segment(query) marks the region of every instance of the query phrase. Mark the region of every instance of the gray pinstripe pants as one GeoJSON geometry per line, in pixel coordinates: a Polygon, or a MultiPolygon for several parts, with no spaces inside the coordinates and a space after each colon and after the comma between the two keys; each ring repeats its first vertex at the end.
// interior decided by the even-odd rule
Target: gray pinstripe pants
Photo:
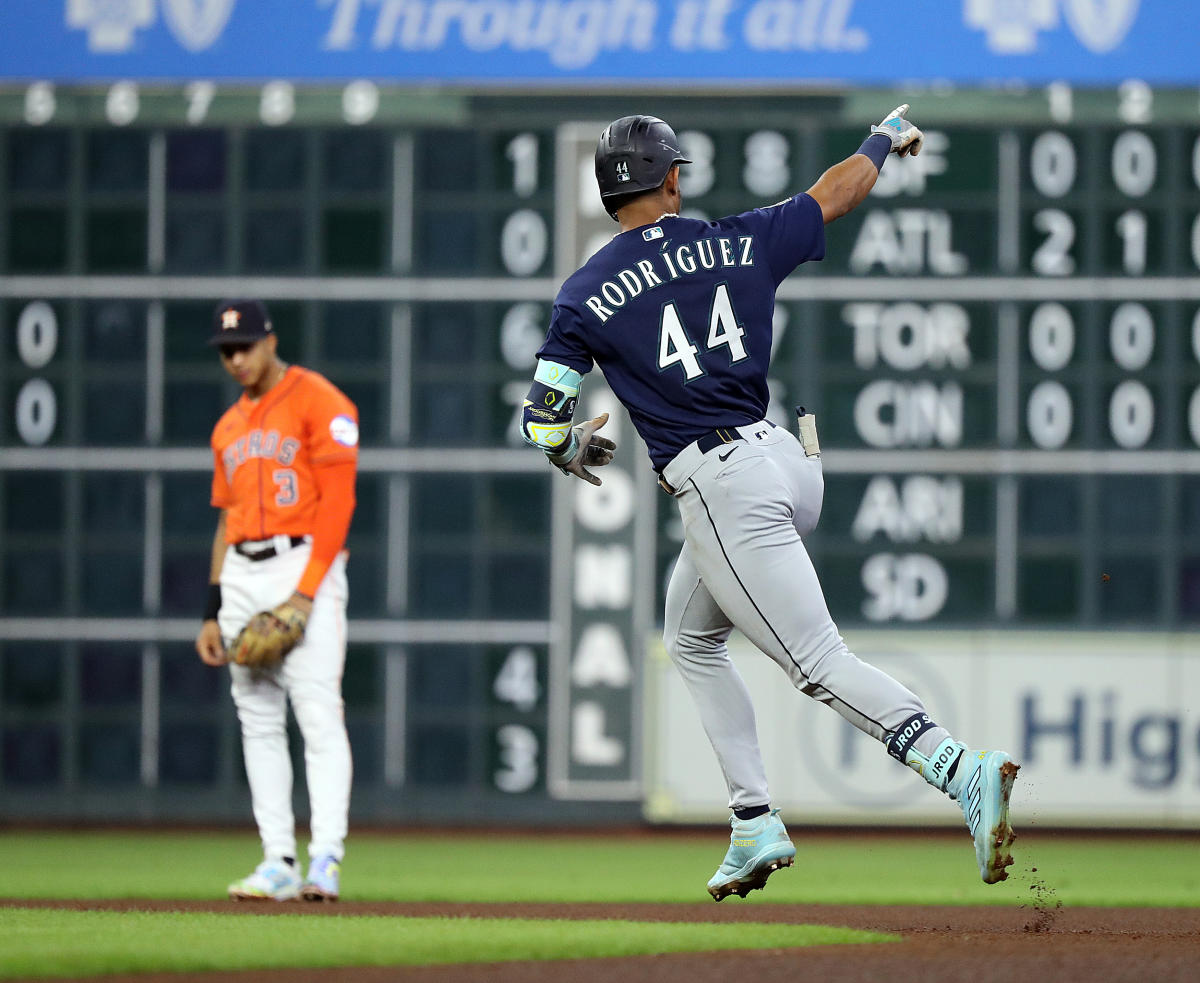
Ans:
{"type": "MultiPolygon", "coordinates": [[[[802,540],[819,520],[824,485],[820,457],[807,458],[798,440],[789,431],[762,423],[736,428],[745,439],[701,453],[693,443],[664,468],[663,477],[674,488],[686,538],[666,591],[664,644],[691,693],[728,784],[731,809],[760,805],[770,802],[750,695],[727,650],[727,640],[734,625],[783,669],[798,690],[831,707],[862,731],[880,740],[924,707],[916,696],[885,673],[859,660],[848,650],[831,617],[816,572],[802,540]]],[[[921,736],[921,750],[929,754],[947,734],[940,726],[921,736]]]]}

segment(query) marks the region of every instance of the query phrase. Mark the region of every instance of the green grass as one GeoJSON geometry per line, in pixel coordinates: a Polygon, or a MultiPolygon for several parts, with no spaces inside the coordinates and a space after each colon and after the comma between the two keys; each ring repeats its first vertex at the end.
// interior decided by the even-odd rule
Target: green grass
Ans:
{"type": "MultiPolygon", "coordinates": [[[[0,976],[86,976],[98,973],[418,964],[576,958],[743,948],[754,949],[891,940],[889,936],[826,927],[782,924],[653,922],[355,916],[333,912],[275,915],[259,905],[250,919],[230,906],[230,914],[0,909],[0,976]]],[[[796,867],[774,874],[766,891],[722,902],[727,908],[776,903],[929,904],[1200,905],[1200,862],[1196,836],[1157,837],[1023,833],[1009,882],[989,887],[979,882],[967,835],[793,835],[798,847],[796,867]]],[[[603,835],[486,832],[436,836],[417,831],[352,835],[343,876],[343,897],[358,901],[431,901],[509,904],[524,902],[690,902],[711,905],[703,885],[723,853],[725,837],[716,829],[704,832],[603,835]]],[[[259,859],[253,833],[0,831],[0,896],[22,899],[223,899],[228,882],[248,872],[259,859]]]]}
{"type": "Polygon", "coordinates": [[[508,919],[276,916],[248,918],[238,915],[0,909],[0,977],[74,975],[124,972],[242,970],[295,967],[386,966],[646,955],[660,953],[793,947],[839,943],[896,941],[896,936],[819,926],[751,924],[726,925],[613,921],[538,921],[508,919]]]}
{"type": "MultiPolygon", "coordinates": [[[[774,874],[767,889],[723,904],[787,902],[905,904],[1017,904],[1029,902],[1035,882],[1044,883],[1058,901],[1071,905],[1200,906],[1200,852],[1196,838],[1046,834],[1022,830],[1009,881],[990,887],[979,882],[970,840],[964,830],[935,837],[792,834],[798,849],[796,867],[774,874]]],[[[351,835],[343,876],[343,897],[361,901],[546,902],[708,902],[704,882],[720,860],[726,842],[720,828],[709,833],[561,836],[489,832],[432,836],[422,832],[351,835]],[[628,877],[629,870],[652,872],[652,876],[628,877]]],[[[0,832],[0,896],[20,898],[138,898],[221,899],[229,882],[247,873],[259,859],[253,833],[98,832],[27,833],[0,832]]]]}

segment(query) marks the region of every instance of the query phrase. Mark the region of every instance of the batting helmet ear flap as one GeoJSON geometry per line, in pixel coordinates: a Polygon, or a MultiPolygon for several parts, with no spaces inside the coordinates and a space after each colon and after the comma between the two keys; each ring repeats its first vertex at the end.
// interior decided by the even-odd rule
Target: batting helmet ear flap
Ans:
{"type": "Polygon", "coordinates": [[[656,189],[661,186],[673,165],[691,162],[682,152],[678,138],[670,126],[657,117],[639,115],[623,117],[609,124],[600,137],[595,154],[595,170],[602,201],[607,211],[614,219],[623,199],[635,194],[656,189]]]}

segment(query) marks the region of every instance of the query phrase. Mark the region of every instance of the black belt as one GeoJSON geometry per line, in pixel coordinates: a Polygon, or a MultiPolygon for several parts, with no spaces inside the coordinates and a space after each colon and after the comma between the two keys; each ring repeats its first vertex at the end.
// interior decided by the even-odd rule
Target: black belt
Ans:
{"type": "MultiPolygon", "coordinates": [[[[695,442],[699,451],[705,453],[721,445],[745,441],[744,437],[735,429],[729,428],[718,428],[698,438],[695,442]]],[[[658,477],[658,484],[669,494],[674,496],[677,492],[666,480],[664,476],[660,473],[658,477]]]]}
{"type": "Polygon", "coordinates": [[[698,448],[701,453],[705,453],[720,445],[744,440],[737,430],[728,428],[719,428],[699,438],[696,442],[698,448]]]}
{"type": "MultiPolygon", "coordinates": [[[[276,556],[280,553],[274,545],[266,545],[256,549],[251,548],[250,542],[242,542],[234,545],[235,551],[241,555],[252,561],[259,561],[269,559],[276,556]]],[[[306,541],[305,536],[289,536],[290,547],[295,548],[306,541]]]]}

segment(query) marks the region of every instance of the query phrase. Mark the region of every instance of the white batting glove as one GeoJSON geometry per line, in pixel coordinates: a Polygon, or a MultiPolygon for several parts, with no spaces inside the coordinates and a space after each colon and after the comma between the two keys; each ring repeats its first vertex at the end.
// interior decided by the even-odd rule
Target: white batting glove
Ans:
{"type": "Polygon", "coordinates": [[[923,131],[904,117],[909,109],[909,104],[903,104],[886,116],[880,124],[871,127],[871,134],[881,133],[889,137],[893,146],[891,152],[903,157],[909,154],[914,156],[918,155],[923,141],[923,131]]]}

